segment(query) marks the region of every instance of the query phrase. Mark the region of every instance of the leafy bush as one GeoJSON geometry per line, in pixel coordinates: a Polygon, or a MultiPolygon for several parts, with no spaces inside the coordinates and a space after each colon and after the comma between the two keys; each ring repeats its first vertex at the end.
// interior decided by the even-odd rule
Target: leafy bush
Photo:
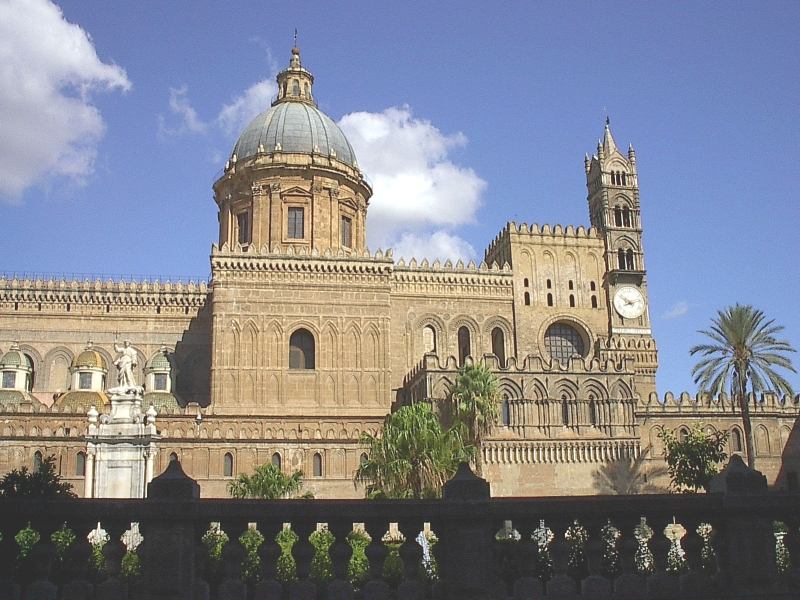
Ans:
{"type": "Polygon", "coordinates": [[[728,433],[724,432],[708,433],[704,431],[702,423],[698,423],[691,429],[683,440],[678,440],[673,432],[664,429],[658,434],[664,444],[664,454],[673,486],[680,492],[696,492],[707,489],[711,478],[719,472],[719,465],[726,460],[727,455],[724,449],[727,441],[728,433]]]}
{"type": "Polygon", "coordinates": [[[71,484],[61,481],[60,477],[56,472],[55,457],[51,455],[43,459],[36,471],[30,472],[24,465],[20,470],[15,469],[4,475],[0,481],[0,497],[39,497],[44,498],[67,497],[77,497],[72,490],[71,484]]]}
{"type": "Polygon", "coordinates": [[[292,554],[292,548],[299,539],[297,535],[288,525],[277,534],[275,540],[281,549],[281,553],[277,559],[276,570],[276,576],[278,581],[285,584],[293,582],[297,580],[297,571],[296,562],[292,554]]]}
{"type": "Polygon", "coordinates": [[[371,542],[371,538],[366,531],[353,529],[347,536],[347,541],[353,550],[348,565],[348,578],[355,589],[359,589],[369,580],[369,561],[366,555],[366,549],[371,542]]]}
{"type": "Polygon", "coordinates": [[[68,528],[66,522],[65,522],[60,529],[52,533],[51,540],[55,547],[58,560],[63,561],[67,551],[76,538],[75,534],[72,530],[68,528]]]}
{"type": "Polygon", "coordinates": [[[335,538],[331,532],[325,526],[312,533],[309,537],[309,541],[315,550],[310,567],[309,576],[311,580],[318,584],[324,584],[333,579],[333,564],[329,552],[330,546],[334,543],[335,538]]]}
{"type": "Polygon", "coordinates": [[[15,536],[15,540],[19,548],[18,555],[18,559],[21,561],[25,559],[30,553],[32,549],[40,540],[40,534],[31,527],[31,523],[29,521],[25,528],[21,529],[15,536]]]}
{"type": "Polygon", "coordinates": [[[264,543],[264,537],[255,526],[250,526],[239,536],[239,541],[245,551],[245,558],[242,564],[241,576],[242,580],[247,582],[251,581],[255,582],[260,580],[261,572],[260,574],[261,560],[258,553],[259,547],[264,543]]]}
{"type": "Polygon", "coordinates": [[[206,550],[210,569],[213,573],[217,573],[221,565],[223,549],[229,540],[228,536],[220,527],[220,523],[216,522],[211,524],[209,529],[203,536],[201,540],[206,550]]]}

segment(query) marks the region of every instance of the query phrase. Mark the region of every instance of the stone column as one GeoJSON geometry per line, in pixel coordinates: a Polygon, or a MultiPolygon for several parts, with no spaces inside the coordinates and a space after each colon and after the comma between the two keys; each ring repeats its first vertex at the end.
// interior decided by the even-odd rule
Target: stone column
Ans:
{"type": "Polygon", "coordinates": [[[95,452],[94,448],[87,448],[86,462],[85,467],[84,498],[93,498],[94,467],[95,452]]]}
{"type": "Polygon", "coordinates": [[[461,463],[455,476],[445,484],[443,491],[443,500],[448,507],[447,516],[444,521],[444,529],[441,533],[443,576],[446,588],[446,597],[451,600],[482,600],[489,597],[489,577],[492,564],[492,523],[488,508],[490,497],[490,491],[488,482],[474,474],[466,463],[461,463]]]}

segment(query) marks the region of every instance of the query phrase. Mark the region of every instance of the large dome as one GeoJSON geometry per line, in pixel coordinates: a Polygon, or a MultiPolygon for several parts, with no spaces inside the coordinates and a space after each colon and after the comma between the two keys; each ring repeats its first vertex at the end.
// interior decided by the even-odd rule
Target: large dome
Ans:
{"type": "Polygon", "coordinates": [[[334,158],[353,167],[357,167],[355,155],[351,146],[341,130],[331,119],[312,104],[301,102],[285,101],[276,104],[256,117],[245,129],[237,141],[233,151],[237,162],[262,152],[271,153],[277,151],[291,153],[320,154],[334,158]]]}

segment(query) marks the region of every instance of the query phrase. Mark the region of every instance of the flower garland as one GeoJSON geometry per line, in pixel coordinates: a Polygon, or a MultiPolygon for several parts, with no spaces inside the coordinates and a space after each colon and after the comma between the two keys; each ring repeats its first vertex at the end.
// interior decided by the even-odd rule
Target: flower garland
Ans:
{"type": "Polygon", "coordinates": [[[553,573],[553,563],[550,549],[550,545],[554,537],[552,530],[545,525],[543,518],[539,523],[539,527],[532,532],[531,536],[537,546],[536,561],[536,571],[540,579],[544,582],[548,581],[551,577],[553,573]]]}
{"type": "Polygon", "coordinates": [[[100,522],[98,522],[96,528],[87,535],[87,539],[91,546],[90,566],[97,574],[101,571],[105,563],[105,558],[103,554],[103,549],[110,538],[107,532],[101,526],[100,522]]]}
{"type": "Polygon", "coordinates": [[[243,581],[251,581],[256,582],[260,580],[261,576],[260,570],[261,564],[261,560],[258,554],[258,550],[264,541],[264,536],[258,531],[256,523],[249,523],[247,529],[239,536],[239,542],[245,550],[245,558],[242,564],[241,573],[241,577],[243,581]]]}
{"type": "Polygon", "coordinates": [[[667,554],[667,559],[666,572],[673,575],[678,575],[688,571],[688,566],[685,555],[685,552],[681,545],[681,540],[686,534],[686,529],[673,518],[673,523],[667,525],[664,530],[664,534],[670,542],[670,547],[667,554]]]}
{"type": "Polygon", "coordinates": [[[277,560],[276,569],[276,576],[278,581],[285,584],[293,582],[297,580],[297,571],[296,562],[292,554],[292,548],[299,539],[297,535],[291,528],[291,523],[284,523],[282,530],[275,536],[275,542],[279,545],[281,552],[277,560]]]}
{"type": "Polygon", "coordinates": [[[329,531],[327,523],[323,524],[319,524],[317,529],[309,536],[309,541],[315,550],[310,567],[309,578],[317,584],[324,584],[333,579],[333,564],[329,552],[330,546],[334,543],[335,539],[334,535],[329,531]]]}
{"type": "Polygon", "coordinates": [[[347,541],[352,549],[352,553],[348,565],[348,578],[355,589],[359,589],[369,580],[369,561],[366,555],[366,549],[372,541],[371,536],[367,533],[362,524],[356,524],[354,528],[347,536],[347,541]]]}
{"type": "Polygon", "coordinates": [[[637,573],[641,575],[649,575],[655,572],[654,557],[648,545],[648,541],[653,537],[653,531],[647,523],[645,517],[641,517],[640,522],[634,529],[634,537],[637,543],[637,547],[634,556],[634,564],[637,573]]]}
{"type": "Polygon", "coordinates": [[[586,528],[585,529],[576,518],[565,533],[565,538],[568,544],[569,549],[568,556],[568,574],[580,582],[588,573],[586,553],[586,545],[589,537],[586,528]]]}
{"type": "Polygon", "coordinates": [[[701,558],[700,565],[702,571],[708,575],[713,575],[717,570],[717,558],[716,553],[712,544],[712,539],[715,533],[710,523],[700,523],[697,528],[696,531],[702,540],[702,544],[700,557],[701,558]]]}
{"type": "Polygon", "coordinates": [[[620,575],[622,570],[618,547],[618,541],[621,536],[619,529],[614,526],[609,518],[606,524],[601,528],[600,535],[602,547],[601,566],[601,570],[603,575],[608,578],[613,579],[620,575]]]}

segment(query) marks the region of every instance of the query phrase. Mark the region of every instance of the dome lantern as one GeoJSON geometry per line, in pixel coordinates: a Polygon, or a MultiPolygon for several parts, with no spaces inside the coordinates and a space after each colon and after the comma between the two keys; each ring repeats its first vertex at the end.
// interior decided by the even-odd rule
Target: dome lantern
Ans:
{"type": "Polygon", "coordinates": [[[278,94],[275,100],[272,104],[274,106],[282,102],[301,102],[317,106],[314,101],[312,92],[314,77],[309,71],[302,67],[299,48],[295,46],[292,48],[289,66],[277,75],[278,90],[278,94]]]}

